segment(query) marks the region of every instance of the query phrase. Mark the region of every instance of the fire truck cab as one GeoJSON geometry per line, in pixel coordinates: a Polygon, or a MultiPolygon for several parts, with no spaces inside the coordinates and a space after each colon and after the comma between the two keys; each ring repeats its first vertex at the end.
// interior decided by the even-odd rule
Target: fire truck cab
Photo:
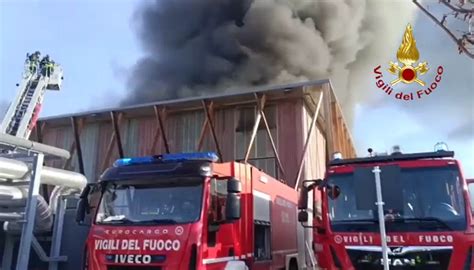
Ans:
{"type": "Polygon", "coordinates": [[[92,225],[84,252],[84,269],[99,270],[134,269],[151,269],[172,270],[187,269],[298,269],[297,231],[297,192],[283,183],[276,180],[250,165],[235,162],[217,163],[218,158],[213,152],[199,153],[167,154],[156,156],[120,159],[102,174],[98,183],[88,185],[83,192],[78,206],[76,222],[92,225]]]}
{"type": "Polygon", "coordinates": [[[463,178],[460,162],[454,159],[454,153],[442,147],[434,152],[407,154],[397,151],[389,155],[371,156],[366,158],[344,159],[339,154],[330,162],[324,179],[305,181],[300,198],[298,219],[304,226],[313,228],[313,248],[320,267],[327,269],[355,269],[359,270],[384,269],[376,194],[376,174],[379,175],[383,205],[382,219],[385,227],[389,269],[436,269],[463,270],[474,269],[474,223],[466,179],[463,178]],[[313,213],[313,222],[308,225],[308,193],[311,189],[315,194],[309,201],[314,204],[313,209],[322,209],[313,213]]]}

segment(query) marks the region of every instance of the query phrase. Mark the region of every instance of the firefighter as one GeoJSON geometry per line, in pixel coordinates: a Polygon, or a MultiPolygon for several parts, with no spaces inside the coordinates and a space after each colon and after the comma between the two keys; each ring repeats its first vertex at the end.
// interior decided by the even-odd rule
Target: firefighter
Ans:
{"type": "Polygon", "coordinates": [[[47,55],[41,60],[40,65],[41,71],[43,76],[48,77],[52,74],[54,65],[52,61],[50,60],[49,55],[47,55]]]}
{"type": "Polygon", "coordinates": [[[27,54],[27,61],[29,65],[29,71],[33,74],[35,74],[36,73],[38,69],[39,61],[41,55],[39,51],[36,51],[36,52],[30,55],[31,54],[27,54]]]}

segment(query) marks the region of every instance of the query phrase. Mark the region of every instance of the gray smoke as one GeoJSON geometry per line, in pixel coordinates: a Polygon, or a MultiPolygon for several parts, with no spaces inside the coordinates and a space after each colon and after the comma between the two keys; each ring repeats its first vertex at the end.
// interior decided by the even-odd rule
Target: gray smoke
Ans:
{"type": "Polygon", "coordinates": [[[131,91],[123,102],[127,105],[152,101],[210,94],[259,85],[286,83],[307,80],[330,78],[347,117],[351,118],[354,104],[361,101],[367,102],[373,81],[372,70],[383,59],[391,59],[399,43],[400,34],[413,14],[414,7],[403,1],[358,0],[245,0],[158,0],[144,2],[135,15],[137,30],[146,55],[136,63],[129,84],[131,91]],[[238,27],[240,19],[245,23],[242,27],[238,27]]]}

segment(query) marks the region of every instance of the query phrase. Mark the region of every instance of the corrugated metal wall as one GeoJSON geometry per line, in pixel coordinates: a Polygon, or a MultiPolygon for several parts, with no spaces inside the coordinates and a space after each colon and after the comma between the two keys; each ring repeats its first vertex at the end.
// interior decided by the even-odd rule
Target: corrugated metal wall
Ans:
{"type": "MultiPolygon", "coordinates": [[[[265,108],[265,112],[275,144],[286,175],[281,173],[265,127],[262,121],[249,156],[249,162],[271,175],[286,181],[288,185],[294,186],[304,145],[313,112],[307,108],[305,98],[293,95],[291,99],[269,99],[265,108]]],[[[224,161],[243,160],[249,143],[257,112],[255,105],[226,105],[226,107],[217,107],[213,114],[213,121],[224,161]]],[[[110,119],[92,117],[84,114],[84,123],[80,136],[85,173],[90,181],[95,181],[106,167],[110,166],[119,156],[116,138],[112,140],[114,132],[113,126],[110,119]]],[[[128,116],[124,113],[119,124],[122,144],[125,157],[131,157],[165,153],[165,148],[157,119],[150,108],[140,109],[139,116],[128,116]]],[[[171,152],[189,152],[196,151],[206,117],[202,108],[194,111],[176,111],[163,114],[166,135],[171,152]]],[[[318,126],[314,130],[305,161],[304,169],[301,180],[319,178],[323,177],[327,156],[327,126],[318,126]]],[[[42,121],[46,124],[43,133],[43,142],[66,149],[72,149],[74,139],[70,121],[56,121],[54,122],[42,121]],[[63,126],[54,125],[54,123],[63,123],[63,126]]],[[[201,151],[217,151],[209,128],[206,129],[201,151]]],[[[331,127],[330,110],[325,107],[321,109],[320,116],[327,120],[332,135],[336,136],[340,129],[331,127]]],[[[77,153],[74,153],[70,168],[79,171],[77,153]]],[[[344,142],[347,150],[353,149],[352,142],[344,142]]],[[[63,167],[65,163],[56,161],[51,166],[63,167]]],[[[318,86],[310,91],[318,92],[322,87],[318,86]]],[[[345,134],[344,138],[348,141],[349,135],[345,134]]],[[[337,143],[342,144],[342,139],[338,139],[337,143]]],[[[340,120],[336,123],[341,124],[340,116],[336,115],[340,120]]],[[[330,100],[324,104],[331,104],[330,100]]]]}

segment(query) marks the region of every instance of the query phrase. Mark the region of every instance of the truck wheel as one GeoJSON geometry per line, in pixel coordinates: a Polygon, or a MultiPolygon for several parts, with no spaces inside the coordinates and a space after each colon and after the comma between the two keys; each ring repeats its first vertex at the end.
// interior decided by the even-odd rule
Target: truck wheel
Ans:
{"type": "Polygon", "coordinates": [[[289,269],[287,270],[298,270],[298,266],[297,262],[295,258],[292,258],[290,261],[289,265],[289,269]]]}

